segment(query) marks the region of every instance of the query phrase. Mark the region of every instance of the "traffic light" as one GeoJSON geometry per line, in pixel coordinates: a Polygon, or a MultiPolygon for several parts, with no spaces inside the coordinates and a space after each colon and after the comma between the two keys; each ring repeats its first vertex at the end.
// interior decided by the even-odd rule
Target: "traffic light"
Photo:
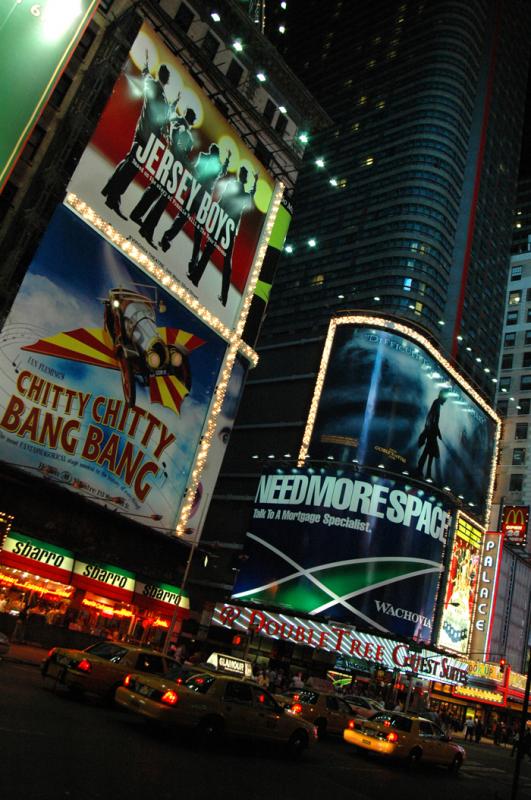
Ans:
{"type": "Polygon", "coordinates": [[[501,659],[500,657],[499,665],[501,673],[503,673],[506,665],[506,660],[503,656],[501,659]]]}

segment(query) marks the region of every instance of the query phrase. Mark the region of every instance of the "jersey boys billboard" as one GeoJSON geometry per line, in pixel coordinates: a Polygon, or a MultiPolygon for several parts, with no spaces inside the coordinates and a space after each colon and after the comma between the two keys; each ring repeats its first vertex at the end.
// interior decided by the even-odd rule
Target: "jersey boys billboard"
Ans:
{"type": "Polygon", "coordinates": [[[447,539],[454,521],[454,508],[438,491],[426,491],[403,480],[373,474],[368,470],[299,468],[301,469],[268,471],[261,477],[255,501],[251,529],[247,536],[246,551],[250,557],[239,575],[233,599],[304,613],[325,615],[331,618],[431,642],[433,619],[447,539]]]}
{"type": "Polygon", "coordinates": [[[301,457],[309,453],[312,459],[335,459],[407,473],[441,488],[447,488],[462,499],[469,512],[485,519],[491,491],[498,434],[498,418],[483,400],[439,354],[427,340],[405,326],[382,319],[374,319],[379,325],[371,325],[365,317],[332,320],[315,393],[301,457]]]}
{"type": "Polygon", "coordinates": [[[274,183],[264,168],[209,99],[178,58],[161,41],[148,24],[144,23],[132,47],[127,61],[91,140],[71,180],[69,190],[129,239],[229,327],[235,324],[273,193],[274,183]]]}
{"type": "Polygon", "coordinates": [[[170,531],[174,525],[226,349],[227,344],[64,206],[58,208],[30,267],[0,336],[0,355],[3,379],[0,389],[0,458],[12,465],[53,480],[67,488],[153,527],[170,531]]]}

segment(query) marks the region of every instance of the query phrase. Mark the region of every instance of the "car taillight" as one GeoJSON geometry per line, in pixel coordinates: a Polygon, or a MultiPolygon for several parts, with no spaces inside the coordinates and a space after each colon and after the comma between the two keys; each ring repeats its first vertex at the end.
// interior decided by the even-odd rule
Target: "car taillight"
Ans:
{"type": "Polygon", "coordinates": [[[293,697],[293,701],[298,701],[300,699],[300,695],[298,694],[294,694],[293,697]]]}
{"type": "Polygon", "coordinates": [[[127,674],[124,679],[123,681],[123,685],[126,687],[129,687],[131,682],[131,678],[132,678],[131,674],[127,674]]]}
{"type": "Polygon", "coordinates": [[[394,743],[398,741],[398,736],[396,732],[391,732],[386,735],[386,740],[391,743],[394,743]]]}
{"type": "Polygon", "coordinates": [[[355,721],[351,719],[348,723],[348,728],[352,730],[356,729],[355,728],[355,721]]]}
{"type": "Polygon", "coordinates": [[[55,653],[57,649],[58,648],[54,647],[47,653],[47,657],[48,659],[52,657],[55,653]]]}
{"type": "Polygon", "coordinates": [[[91,663],[87,659],[83,659],[75,665],[77,669],[83,672],[87,673],[91,671],[91,663]]]}
{"type": "Polygon", "coordinates": [[[290,709],[293,713],[298,714],[302,713],[303,708],[301,704],[299,703],[296,703],[292,704],[291,709],[290,709]]]}
{"type": "Polygon", "coordinates": [[[166,690],[161,698],[161,702],[162,702],[171,706],[175,705],[178,701],[179,697],[175,691],[171,690],[166,690]]]}

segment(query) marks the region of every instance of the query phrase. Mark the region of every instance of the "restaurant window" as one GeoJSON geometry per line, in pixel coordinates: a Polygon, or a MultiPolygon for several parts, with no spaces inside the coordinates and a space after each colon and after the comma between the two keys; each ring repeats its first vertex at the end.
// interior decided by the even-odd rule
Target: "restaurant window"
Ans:
{"type": "Polygon", "coordinates": [[[510,475],[509,487],[509,491],[514,492],[521,492],[523,487],[523,474],[516,474],[514,473],[510,475]]]}
{"type": "Polygon", "coordinates": [[[522,276],[522,266],[513,266],[511,269],[511,273],[510,277],[511,281],[513,281],[520,280],[522,276]]]}
{"type": "Polygon", "coordinates": [[[517,423],[515,427],[515,439],[527,439],[528,433],[528,423],[517,423]]]}
{"type": "Polygon", "coordinates": [[[514,332],[510,332],[505,334],[504,341],[504,347],[511,347],[515,345],[516,337],[516,333],[514,332]]]}
{"type": "Polygon", "coordinates": [[[511,369],[513,365],[513,354],[505,354],[502,356],[501,369],[511,369]]]}
{"type": "Polygon", "coordinates": [[[509,294],[509,306],[512,306],[520,304],[521,300],[522,294],[520,290],[516,290],[518,291],[511,291],[509,294]]]}
{"type": "Polygon", "coordinates": [[[522,375],[520,379],[520,389],[523,390],[531,390],[531,375],[522,375]]]}
{"type": "Polygon", "coordinates": [[[530,413],[530,407],[531,401],[528,397],[519,399],[517,407],[518,415],[526,415],[530,413]]]}
{"type": "Polygon", "coordinates": [[[525,448],[514,448],[513,451],[512,461],[512,465],[523,465],[525,462],[525,456],[526,452],[525,448]]]}
{"type": "Polygon", "coordinates": [[[518,311],[516,310],[512,310],[507,313],[506,324],[509,325],[513,325],[517,324],[518,320],[518,311]]]}

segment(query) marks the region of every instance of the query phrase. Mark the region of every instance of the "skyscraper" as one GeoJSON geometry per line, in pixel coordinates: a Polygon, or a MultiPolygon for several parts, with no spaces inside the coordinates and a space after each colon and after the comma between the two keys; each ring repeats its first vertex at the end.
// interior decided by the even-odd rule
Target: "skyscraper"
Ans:
{"type": "Polygon", "coordinates": [[[248,514],[240,501],[255,494],[257,465],[265,459],[298,455],[329,318],[350,308],[395,315],[421,327],[487,397],[492,398],[495,388],[511,237],[511,218],[518,167],[529,50],[528,23],[521,0],[494,2],[376,2],[366,5],[338,2],[328,4],[325,25],[322,4],[309,0],[302,15],[297,4],[268,17],[272,36],[297,74],[305,81],[336,124],[326,132],[312,136],[294,198],[294,223],[271,297],[268,314],[258,346],[261,361],[248,384],[207,525],[207,538],[224,538],[221,520],[232,519],[231,536],[248,514]]]}

